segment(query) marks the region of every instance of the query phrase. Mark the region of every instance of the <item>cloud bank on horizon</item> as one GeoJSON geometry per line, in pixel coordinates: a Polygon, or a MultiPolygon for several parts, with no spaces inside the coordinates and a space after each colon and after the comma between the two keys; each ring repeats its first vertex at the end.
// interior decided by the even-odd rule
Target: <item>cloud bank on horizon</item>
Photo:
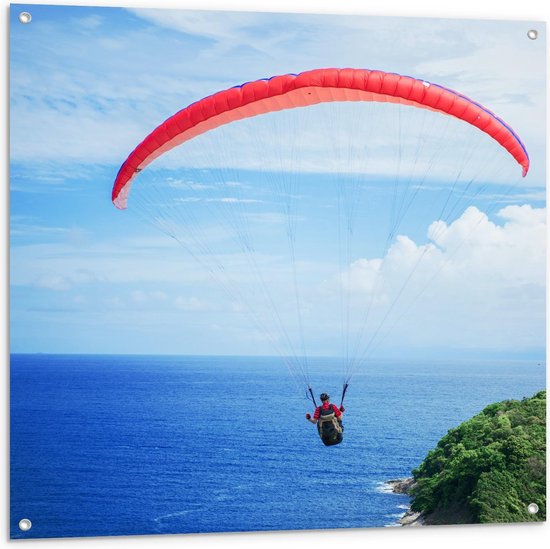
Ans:
{"type": "MultiPolygon", "coordinates": [[[[18,25],[16,17],[22,6],[12,8],[11,55],[11,352],[79,352],[246,353],[252,344],[256,353],[271,353],[270,348],[239,313],[241,304],[223,298],[204,278],[204,274],[189,257],[181,256],[172,243],[113,209],[108,194],[117,169],[133,147],[156,125],[179,109],[210,93],[256,78],[323,67],[367,67],[417,76],[453,88],[489,107],[513,127],[527,145],[532,161],[531,174],[490,219],[479,204],[465,210],[451,223],[427,216],[419,221],[424,234],[400,234],[386,252],[355,260],[349,266],[352,295],[370,293],[380,265],[387,264],[379,300],[396,293],[414,258],[423,253],[426,272],[440,272],[438,284],[428,288],[414,308],[414,318],[397,318],[378,348],[382,354],[392,348],[468,347],[484,353],[499,351],[531,354],[544,349],[545,241],[545,130],[544,27],[538,26],[539,42],[526,39],[526,22],[465,21],[284,14],[33,6],[33,26],[18,25]],[[457,250],[456,242],[475,227],[476,237],[457,250]]],[[[266,200],[247,198],[253,223],[282,222],[278,213],[265,210],[266,200]]],[[[324,296],[331,284],[325,257],[319,257],[312,295],[324,296]]],[[[311,344],[328,353],[338,345],[330,336],[335,327],[327,324],[311,335],[311,344]]],[[[322,163],[312,140],[308,159],[301,168],[309,172],[322,163]]],[[[150,169],[177,172],[179,156],[169,162],[150,169]]],[[[206,200],[235,204],[230,197],[212,197],[206,200]]],[[[383,173],[386,163],[381,157],[378,172],[383,173]]]]}

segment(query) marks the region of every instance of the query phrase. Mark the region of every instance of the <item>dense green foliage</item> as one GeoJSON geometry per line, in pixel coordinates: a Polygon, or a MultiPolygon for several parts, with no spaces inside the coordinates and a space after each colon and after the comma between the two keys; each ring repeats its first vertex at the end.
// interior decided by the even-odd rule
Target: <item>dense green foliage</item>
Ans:
{"type": "Polygon", "coordinates": [[[447,433],[413,473],[416,484],[412,491],[413,501],[411,507],[412,511],[422,511],[427,517],[427,523],[468,523],[543,521],[546,515],[546,391],[541,391],[532,397],[519,401],[511,400],[489,405],[479,414],[447,433]],[[539,506],[539,512],[535,515],[527,513],[527,505],[533,502],[539,506]]]}

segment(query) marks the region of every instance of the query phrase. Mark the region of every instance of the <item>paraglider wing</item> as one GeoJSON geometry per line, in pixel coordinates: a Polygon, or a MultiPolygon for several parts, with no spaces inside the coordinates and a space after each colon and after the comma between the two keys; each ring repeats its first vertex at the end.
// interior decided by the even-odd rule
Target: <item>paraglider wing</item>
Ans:
{"type": "Polygon", "coordinates": [[[461,119],[486,133],[507,150],[522,167],[523,177],[529,169],[529,157],[521,141],[510,127],[494,114],[479,104],[456,92],[441,86],[407,76],[368,69],[339,69],[331,68],[314,70],[296,74],[288,74],[246,83],[208,96],[179,111],[160,125],[137,146],[121,167],[112,189],[112,201],[117,208],[125,210],[132,179],[145,167],[163,153],[207,131],[234,121],[259,115],[269,112],[307,106],[324,102],[347,101],[367,101],[392,102],[425,108],[461,119]]]}

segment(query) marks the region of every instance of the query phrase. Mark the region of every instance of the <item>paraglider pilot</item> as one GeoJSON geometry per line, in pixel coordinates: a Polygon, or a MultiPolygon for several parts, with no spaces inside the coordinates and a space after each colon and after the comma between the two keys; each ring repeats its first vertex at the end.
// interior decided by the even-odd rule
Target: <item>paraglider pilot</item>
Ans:
{"type": "Polygon", "coordinates": [[[338,407],[334,404],[330,404],[330,397],[327,393],[323,393],[319,396],[323,404],[317,407],[312,418],[308,412],[305,418],[312,423],[317,425],[319,434],[324,444],[328,446],[338,444],[343,441],[343,432],[342,417],[345,410],[343,406],[338,407]]]}

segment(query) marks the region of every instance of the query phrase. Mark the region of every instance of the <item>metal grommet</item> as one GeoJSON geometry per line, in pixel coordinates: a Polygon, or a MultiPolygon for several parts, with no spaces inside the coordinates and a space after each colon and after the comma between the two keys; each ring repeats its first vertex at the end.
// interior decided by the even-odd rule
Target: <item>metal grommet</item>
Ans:
{"type": "Polygon", "coordinates": [[[527,32],[528,39],[535,40],[538,38],[538,31],[534,29],[532,29],[527,32]]]}
{"type": "Polygon", "coordinates": [[[23,24],[27,24],[31,22],[32,18],[31,14],[29,12],[23,11],[25,12],[21,12],[18,17],[19,21],[23,24]]]}
{"type": "Polygon", "coordinates": [[[530,503],[527,507],[527,511],[531,514],[533,515],[538,513],[539,509],[538,505],[535,503],[530,503]]]}
{"type": "Polygon", "coordinates": [[[32,524],[30,520],[26,518],[19,520],[19,528],[21,531],[25,531],[25,532],[30,530],[32,526],[32,524]]]}

